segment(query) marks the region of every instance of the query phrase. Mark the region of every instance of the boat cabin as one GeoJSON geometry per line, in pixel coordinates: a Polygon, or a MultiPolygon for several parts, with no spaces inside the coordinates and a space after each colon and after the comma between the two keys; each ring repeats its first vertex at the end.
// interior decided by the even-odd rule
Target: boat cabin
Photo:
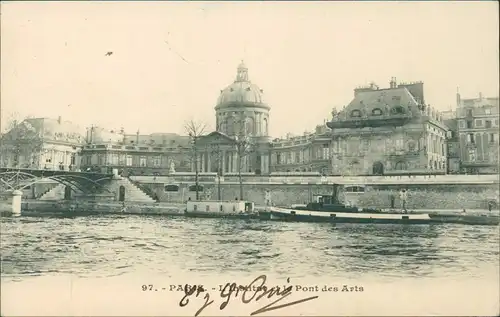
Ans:
{"type": "Polygon", "coordinates": [[[205,201],[187,201],[186,212],[191,213],[225,213],[229,214],[242,213],[251,213],[255,212],[255,207],[253,202],[243,201],[205,201]]]}

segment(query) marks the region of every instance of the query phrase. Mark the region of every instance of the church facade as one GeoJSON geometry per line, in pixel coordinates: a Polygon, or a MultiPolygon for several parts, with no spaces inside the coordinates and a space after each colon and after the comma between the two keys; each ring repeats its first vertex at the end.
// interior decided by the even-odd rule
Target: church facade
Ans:
{"type": "MultiPolygon", "coordinates": [[[[216,131],[201,137],[196,141],[196,151],[199,158],[195,160],[199,171],[206,172],[217,172],[221,174],[236,173],[268,174],[270,165],[269,154],[270,147],[269,136],[269,118],[270,106],[265,102],[263,90],[249,80],[248,69],[243,62],[238,66],[236,78],[233,83],[221,90],[215,107],[216,117],[216,131]]],[[[195,170],[194,163],[191,170],[195,170]]]]}

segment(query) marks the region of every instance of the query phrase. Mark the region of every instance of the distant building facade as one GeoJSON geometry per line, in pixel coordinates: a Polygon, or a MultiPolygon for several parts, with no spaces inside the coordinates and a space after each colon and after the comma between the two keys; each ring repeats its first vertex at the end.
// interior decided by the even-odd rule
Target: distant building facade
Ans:
{"type": "Polygon", "coordinates": [[[310,172],[315,172],[323,174],[331,174],[330,150],[332,137],[330,129],[325,125],[318,125],[313,133],[305,133],[301,136],[287,136],[286,138],[273,140],[271,150],[271,172],[275,173],[310,172]]]}
{"type": "Polygon", "coordinates": [[[462,172],[471,173],[498,173],[499,169],[499,155],[498,151],[499,147],[499,97],[487,98],[479,94],[478,98],[462,99],[459,93],[457,93],[457,102],[456,119],[458,123],[458,131],[459,139],[461,168],[462,172]]]}
{"type": "Polygon", "coordinates": [[[189,138],[172,133],[156,133],[147,135],[135,134],[125,134],[123,129],[118,131],[108,130],[97,127],[90,127],[87,132],[87,136],[86,141],[81,150],[81,164],[82,170],[89,170],[116,169],[128,175],[166,175],[173,171],[181,171],[185,172],[190,170],[189,157],[189,138]]]}
{"type": "Polygon", "coordinates": [[[332,130],[332,140],[330,154],[333,174],[348,175],[372,175],[445,173],[447,169],[447,156],[446,139],[448,128],[444,123],[441,114],[425,102],[423,82],[397,84],[394,77],[390,82],[390,88],[382,89],[372,83],[369,87],[359,87],[354,90],[354,99],[338,113],[335,109],[332,113],[333,119],[327,124],[332,130]]]}
{"type": "Polygon", "coordinates": [[[2,137],[0,152],[0,163],[3,167],[44,169],[53,170],[78,170],[80,161],[78,155],[85,138],[84,130],[78,126],[59,117],[58,119],[46,118],[31,118],[23,120],[21,123],[14,123],[11,129],[6,133],[2,137]]]}

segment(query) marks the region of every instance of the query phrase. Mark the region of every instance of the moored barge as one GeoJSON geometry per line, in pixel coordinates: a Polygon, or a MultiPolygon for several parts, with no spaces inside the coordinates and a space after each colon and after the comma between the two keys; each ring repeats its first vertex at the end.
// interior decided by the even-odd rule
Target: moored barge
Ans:
{"type": "Polygon", "coordinates": [[[313,201],[303,205],[296,205],[290,208],[276,207],[272,206],[263,211],[259,212],[261,219],[277,221],[300,222],[318,222],[341,223],[369,223],[392,224],[441,224],[450,223],[472,225],[499,225],[500,221],[500,216],[496,215],[491,212],[479,214],[471,214],[464,211],[460,212],[446,213],[438,212],[434,210],[385,210],[374,208],[359,208],[355,206],[347,205],[340,203],[338,197],[338,185],[334,183],[332,195],[315,195],[313,201]]]}
{"type": "Polygon", "coordinates": [[[253,202],[234,200],[236,201],[219,201],[201,200],[199,201],[187,201],[186,208],[184,214],[186,217],[199,218],[225,218],[248,219],[259,219],[259,213],[255,210],[255,206],[253,202]]]}

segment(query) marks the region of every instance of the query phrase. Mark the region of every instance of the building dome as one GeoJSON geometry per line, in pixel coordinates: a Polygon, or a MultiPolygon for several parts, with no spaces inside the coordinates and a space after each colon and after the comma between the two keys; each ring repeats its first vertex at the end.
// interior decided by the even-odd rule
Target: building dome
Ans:
{"type": "Polygon", "coordinates": [[[256,85],[250,82],[248,78],[248,69],[243,62],[237,67],[237,75],[234,82],[221,91],[220,95],[217,101],[216,109],[227,107],[240,107],[245,105],[269,108],[265,102],[263,90],[256,85]]]}

